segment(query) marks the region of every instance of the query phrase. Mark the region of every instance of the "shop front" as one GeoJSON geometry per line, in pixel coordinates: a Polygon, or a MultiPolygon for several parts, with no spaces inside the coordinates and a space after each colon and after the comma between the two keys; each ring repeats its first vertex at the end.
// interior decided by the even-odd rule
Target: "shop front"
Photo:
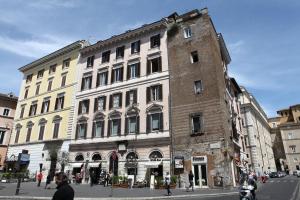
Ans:
{"type": "Polygon", "coordinates": [[[197,188],[208,188],[208,179],[207,160],[207,156],[194,156],[191,158],[192,162],[192,171],[194,175],[194,187],[197,188]]]}

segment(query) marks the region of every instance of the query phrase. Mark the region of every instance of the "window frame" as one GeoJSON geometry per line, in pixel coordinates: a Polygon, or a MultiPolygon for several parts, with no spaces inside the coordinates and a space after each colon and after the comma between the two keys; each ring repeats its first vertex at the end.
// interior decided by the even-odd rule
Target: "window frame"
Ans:
{"type": "Polygon", "coordinates": [[[109,50],[102,52],[101,61],[102,65],[104,63],[109,63],[110,61],[110,57],[111,51],[109,50]]]}
{"type": "Polygon", "coordinates": [[[192,37],[192,30],[190,26],[183,28],[184,36],[185,39],[192,37]]]}
{"type": "Polygon", "coordinates": [[[202,134],[204,133],[204,129],[203,114],[201,113],[194,113],[196,114],[192,114],[190,115],[191,125],[191,135],[197,135],[202,134]],[[198,118],[199,120],[199,130],[196,131],[195,128],[194,122],[194,118],[198,118]]]}
{"type": "Polygon", "coordinates": [[[198,81],[194,81],[194,92],[197,96],[197,94],[201,94],[203,91],[203,81],[201,80],[196,80],[198,81]],[[197,83],[200,83],[200,87],[198,92],[197,83]]]}
{"type": "Polygon", "coordinates": [[[194,52],[193,50],[190,54],[191,64],[192,62],[192,64],[200,62],[199,61],[199,57],[198,52],[196,49],[194,52]]]}
{"type": "Polygon", "coordinates": [[[160,47],[161,44],[160,39],[161,41],[160,34],[161,33],[154,35],[150,37],[150,47],[151,49],[160,47]]]}

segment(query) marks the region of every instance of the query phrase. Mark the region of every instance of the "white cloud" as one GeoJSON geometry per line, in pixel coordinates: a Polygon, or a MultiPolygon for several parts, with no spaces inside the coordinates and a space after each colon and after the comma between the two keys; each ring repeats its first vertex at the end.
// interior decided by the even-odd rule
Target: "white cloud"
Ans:
{"type": "Polygon", "coordinates": [[[239,40],[239,41],[232,43],[228,44],[228,47],[231,54],[238,54],[242,52],[243,51],[243,47],[245,43],[243,40],[239,40]]]}
{"type": "Polygon", "coordinates": [[[54,36],[46,35],[45,35],[40,39],[16,39],[5,36],[0,36],[0,49],[22,56],[34,58],[38,58],[44,56],[49,53],[59,49],[69,43],[68,40],[60,39],[54,36]]]}

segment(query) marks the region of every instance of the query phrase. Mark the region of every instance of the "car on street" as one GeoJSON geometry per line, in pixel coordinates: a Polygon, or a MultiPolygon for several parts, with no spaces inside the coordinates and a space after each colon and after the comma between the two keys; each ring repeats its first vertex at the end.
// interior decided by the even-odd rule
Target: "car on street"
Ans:
{"type": "Polygon", "coordinates": [[[269,175],[270,178],[278,178],[279,177],[277,172],[271,172],[269,175]]]}

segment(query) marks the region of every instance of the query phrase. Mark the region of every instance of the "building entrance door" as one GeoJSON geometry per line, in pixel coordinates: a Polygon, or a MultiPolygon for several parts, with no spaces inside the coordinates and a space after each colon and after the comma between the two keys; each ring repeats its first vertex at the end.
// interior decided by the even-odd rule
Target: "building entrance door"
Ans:
{"type": "Polygon", "coordinates": [[[202,188],[206,188],[208,186],[207,183],[207,165],[205,164],[195,164],[194,166],[193,164],[194,181],[194,183],[195,187],[202,188]]]}

